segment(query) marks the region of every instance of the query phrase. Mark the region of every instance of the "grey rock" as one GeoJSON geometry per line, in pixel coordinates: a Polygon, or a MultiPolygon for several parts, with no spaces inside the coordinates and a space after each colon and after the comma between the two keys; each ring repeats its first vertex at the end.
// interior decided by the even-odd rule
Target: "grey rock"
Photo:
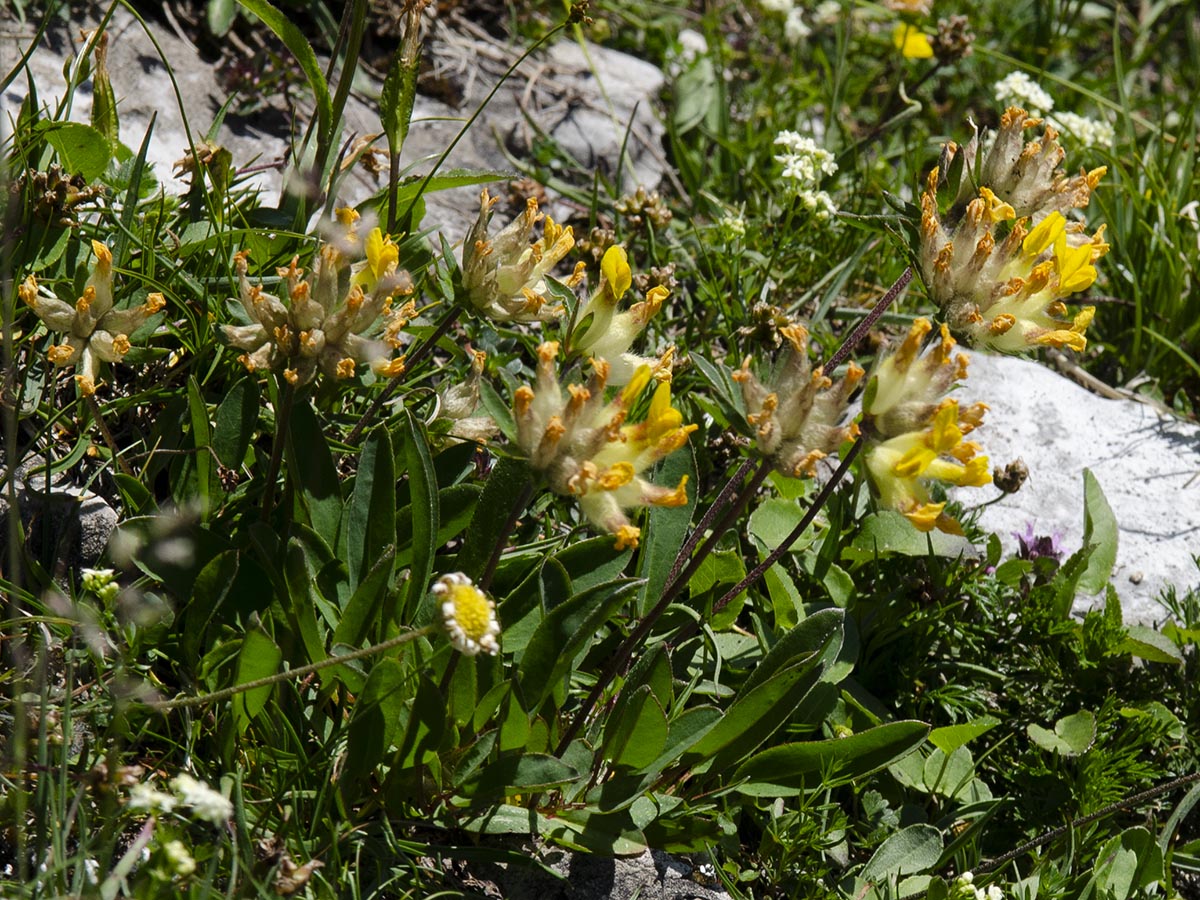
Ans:
{"type": "MultiPolygon", "coordinates": [[[[26,536],[26,548],[49,572],[56,573],[65,568],[75,569],[93,565],[103,556],[119,516],[102,497],[88,490],[69,484],[63,472],[51,472],[47,488],[45,457],[32,454],[17,467],[14,482],[17,512],[26,536]]],[[[7,519],[11,511],[8,488],[6,484],[0,499],[0,559],[5,558],[8,536],[7,519]]],[[[5,474],[0,469],[0,482],[5,474]]]]}
{"type": "MultiPolygon", "coordinates": [[[[1200,426],[1160,413],[1145,403],[1099,396],[1040,364],[1019,358],[970,353],[970,373],[958,395],[965,402],[984,401],[990,408],[983,425],[973,435],[997,467],[1017,458],[1023,459],[1031,474],[1020,491],[984,508],[979,523],[998,534],[1010,554],[1018,548],[1013,532],[1023,532],[1029,523],[1039,535],[1062,534],[1062,546],[1068,554],[1081,547],[1083,532],[1083,469],[1092,470],[1114,512],[1119,528],[1118,551],[1113,581],[1121,598],[1126,621],[1147,624],[1163,621],[1167,613],[1157,598],[1165,586],[1174,585],[1180,593],[1200,585],[1200,573],[1192,557],[1200,552],[1200,426]]],[[[1077,599],[1077,612],[1103,603],[1100,597],[1077,599]]],[[[964,503],[980,503],[980,489],[959,492],[964,503]]]]}
{"type": "MultiPolygon", "coordinates": [[[[621,172],[621,191],[656,187],[666,171],[660,148],[664,128],[653,113],[654,101],[664,82],[663,74],[649,63],[606,48],[567,40],[529,58],[496,93],[441,166],[440,170],[465,169],[513,172],[512,156],[521,157],[548,134],[573,158],[613,179],[621,172]],[[618,163],[624,145],[627,159],[618,163]]],[[[226,97],[214,65],[204,60],[188,40],[160,26],[153,32],[173,70],[182,100],[178,99],[161,58],[139,23],[122,7],[116,8],[109,29],[109,68],[118,107],[122,142],[136,150],[155,116],[148,157],[161,184],[170,193],[186,192],[189,178],[175,174],[171,166],[187,153],[189,132],[196,142],[207,132],[226,97]]],[[[521,52],[521,47],[500,43],[462,21],[455,27],[432,19],[425,51],[439,77],[453,82],[461,100],[454,106],[419,94],[401,162],[405,174],[426,174],[521,52]]],[[[227,116],[216,141],[230,150],[237,168],[258,167],[246,183],[262,191],[267,204],[284,188],[284,162],[290,146],[291,112],[272,108],[250,117],[227,116]]],[[[28,62],[42,103],[53,107],[64,92],[63,63],[83,48],[77,37],[81,24],[53,28],[50,40],[35,51],[28,62]]],[[[478,186],[428,194],[423,228],[441,230],[452,242],[460,240],[478,213],[478,186]]],[[[382,132],[377,102],[382,82],[360,71],[345,111],[343,139],[382,132]]],[[[338,205],[357,204],[383,189],[385,179],[355,165],[338,184],[338,205]]],[[[33,24],[22,29],[14,25],[0,33],[0,71],[11,70],[35,35],[33,24]]],[[[25,79],[19,76],[0,96],[0,120],[15,117],[26,92],[25,79]]],[[[92,86],[86,81],[75,97],[71,118],[88,122],[92,86]]]]}
{"type": "Polygon", "coordinates": [[[726,900],[730,896],[720,885],[705,877],[687,860],[656,850],[647,851],[636,857],[610,858],[543,848],[541,852],[543,864],[558,873],[558,877],[532,866],[509,866],[473,867],[474,887],[488,886],[483,895],[502,897],[506,900],[661,900],[726,900]]]}

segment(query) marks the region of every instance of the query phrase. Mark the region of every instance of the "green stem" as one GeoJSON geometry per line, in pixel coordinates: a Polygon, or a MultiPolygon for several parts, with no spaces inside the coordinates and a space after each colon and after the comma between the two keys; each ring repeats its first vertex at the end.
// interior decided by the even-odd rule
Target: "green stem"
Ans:
{"type": "Polygon", "coordinates": [[[291,414],[297,391],[293,384],[285,380],[275,422],[275,432],[261,507],[262,517],[266,520],[270,515],[274,499],[275,485],[281,466],[285,443],[287,439],[291,414]]]}
{"type": "Polygon", "coordinates": [[[371,404],[356,423],[346,440],[347,445],[355,445],[379,411],[382,406],[395,392],[418,362],[431,352],[434,346],[452,327],[462,310],[461,306],[453,305],[445,314],[435,327],[434,331],[405,359],[405,371],[393,377],[384,388],[374,399],[371,404]]]}
{"type": "Polygon", "coordinates": [[[158,711],[167,711],[221,702],[241,693],[286,681],[299,679],[333,666],[340,665],[393,649],[403,644],[436,631],[436,626],[430,625],[418,630],[408,631],[377,644],[293,669],[288,670],[199,696],[179,698],[167,701],[145,701],[144,705],[158,711]]]}

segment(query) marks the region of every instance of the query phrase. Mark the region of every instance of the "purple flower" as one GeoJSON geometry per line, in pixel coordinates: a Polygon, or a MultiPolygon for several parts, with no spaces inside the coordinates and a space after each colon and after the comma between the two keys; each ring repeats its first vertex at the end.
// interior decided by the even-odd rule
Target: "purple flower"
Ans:
{"type": "Polygon", "coordinates": [[[1011,534],[1017,541],[1020,547],[1016,558],[1035,560],[1044,557],[1050,557],[1061,563],[1063,552],[1061,547],[1062,533],[1057,531],[1049,536],[1035,534],[1033,522],[1028,522],[1024,534],[1016,532],[1011,534]]]}

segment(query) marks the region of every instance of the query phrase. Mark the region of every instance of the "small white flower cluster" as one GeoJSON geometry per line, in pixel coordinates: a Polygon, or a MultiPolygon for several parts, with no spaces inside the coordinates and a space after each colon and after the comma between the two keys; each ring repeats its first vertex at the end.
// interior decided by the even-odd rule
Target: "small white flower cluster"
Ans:
{"type": "Polygon", "coordinates": [[[181,773],[171,780],[170,784],[173,794],[162,792],[150,783],[139,783],[132,786],[126,804],[127,809],[151,813],[170,813],[180,806],[189,808],[193,817],[220,826],[233,815],[233,805],[226,797],[203,782],[185,773],[181,773]]]}
{"type": "Polygon", "coordinates": [[[996,884],[990,885],[985,889],[974,886],[974,878],[973,873],[968,871],[959,876],[952,887],[950,897],[954,900],[1003,900],[1004,896],[1003,890],[996,884]]]}
{"type": "Polygon", "coordinates": [[[994,85],[995,97],[1004,106],[1019,106],[1025,108],[1033,117],[1044,117],[1047,124],[1061,134],[1070,138],[1087,147],[1111,147],[1115,139],[1115,131],[1109,123],[1069,112],[1061,112],[1052,116],[1048,114],[1054,107],[1054,99],[1023,71],[1015,71],[994,85]]]}
{"type": "Polygon", "coordinates": [[[727,214],[719,219],[716,224],[723,238],[729,243],[733,243],[740,240],[745,237],[746,231],[746,224],[744,218],[739,215],[727,214]]]}
{"type": "Polygon", "coordinates": [[[773,144],[784,147],[785,152],[773,158],[784,167],[782,174],[789,192],[799,199],[803,205],[813,211],[817,218],[825,219],[838,212],[829,194],[817,188],[821,175],[834,175],[838,170],[833,154],[817,145],[813,139],[785,129],[777,134],[773,144]]]}
{"type": "Polygon", "coordinates": [[[792,0],[761,0],[761,5],[765,11],[784,16],[784,32],[785,40],[790,44],[795,44],[807,38],[812,32],[811,27],[804,21],[801,9],[796,6],[792,0]]]}
{"type": "Polygon", "coordinates": [[[1086,147],[1111,148],[1115,140],[1115,131],[1112,125],[1107,122],[1068,112],[1061,112],[1053,116],[1047,117],[1047,123],[1057,131],[1086,147]]]}
{"type": "Polygon", "coordinates": [[[1018,70],[1013,72],[994,85],[994,94],[997,101],[1004,107],[1017,106],[1024,108],[1032,115],[1038,117],[1050,112],[1054,106],[1053,98],[1040,85],[1035,82],[1023,71],[1018,70]]]}

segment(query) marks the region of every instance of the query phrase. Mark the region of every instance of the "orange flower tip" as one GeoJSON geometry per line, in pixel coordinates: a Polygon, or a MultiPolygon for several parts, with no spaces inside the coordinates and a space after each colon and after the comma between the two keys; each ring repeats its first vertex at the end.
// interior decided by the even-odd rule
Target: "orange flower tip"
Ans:
{"type": "Polygon", "coordinates": [[[96,393],[97,385],[90,375],[76,375],[75,380],[79,388],[81,394],[86,397],[91,397],[96,393]]]}
{"type": "Polygon", "coordinates": [[[149,294],[146,299],[143,309],[146,315],[151,315],[163,310],[166,306],[165,296],[161,293],[155,292],[149,294]]]}
{"type": "Polygon", "coordinates": [[[359,221],[360,215],[357,211],[349,207],[341,207],[335,210],[335,216],[340,225],[350,226],[359,221]]]}
{"type": "Polygon", "coordinates": [[[51,363],[57,366],[67,365],[71,360],[74,354],[73,348],[68,344],[51,346],[47,352],[47,356],[51,363]]]}
{"type": "MultiPolygon", "coordinates": [[[[286,368],[283,373],[285,378],[290,385],[296,385],[299,381],[299,374],[297,370],[292,368],[286,368]]],[[[250,371],[254,371],[253,367],[249,366],[250,371]]]]}
{"type": "Polygon", "coordinates": [[[614,549],[618,550],[631,549],[637,549],[640,537],[640,528],[630,525],[621,525],[615,533],[615,538],[614,549]]]}
{"type": "Polygon", "coordinates": [[[1101,166],[1087,172],[1085,177],[1089,188],[1094,189],[1099,183],[1107,171],[1107,166],[1101,166]]]}
{"type": "Polygon", "coordinates": [[[104,269],[112,265],[112,254],[108,247],[100,241],[94,240],[91,243],[93,251],[97,257],[98,263],[97,268],[104,269]]]}
{"type": "Polygon", "coordinates": [[[539,360],[543,365],[549,365],[553,363],[557,355],[559,347],[559,342],[553,341],[548,341],[540,344],[537,349],[539,360]]]}
{"type": "Polygon", "coordinates": [[[131,345],[127,336],[123,334],[117,334],[113,340],[113,351],[120,356],[126,355],[131,349],[131,345]]]}
{"type": "Polygon", "coordinates": [[[394,378],[404,374],[405,370],[405,357],[398,357],[388,361],[380,361],[374,365],[373,370],[377,376],[387,378],[394,378]]]}
{"type": "Polygon", "coordinates": [[[994,317],[988,328],[989,332],[994,336],[999,336],[1007,333],[1016,323],[1016,319],[1012,314],[1003,313],[994,317]]]}
{"type": "MultiPolygon", "coordinates": [[[[242,353],[237,357],[237,361],[243,365],[248,372],[253,373],[256,371],[256,366],[249,356],[250,355],[242,353]]],[[[288,371],[289,372],[294,370],[285,370],[285,377],[288,371]]]]}

